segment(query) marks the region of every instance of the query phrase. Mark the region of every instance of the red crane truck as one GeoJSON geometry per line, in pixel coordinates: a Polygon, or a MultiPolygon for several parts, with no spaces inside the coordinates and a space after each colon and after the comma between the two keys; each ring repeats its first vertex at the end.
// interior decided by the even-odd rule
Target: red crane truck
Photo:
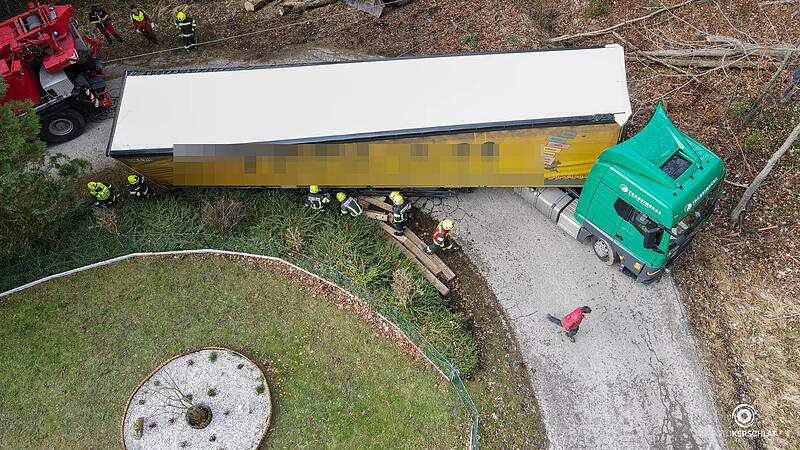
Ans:
{"type": "Polygon", "coordinates": [[[0,23],[0,73],[8,86],[2,103],[31,100],[42,124],[41,139],[51,143],[67,142],[81,134],[86,123],[109,106],[110,102],[101,63],[96,57],[99,42],[82,38],[75,26],[73,5],[42,5],[29,3],[29,11],[0,23]],[[87,41],[94,46],[90,49],[87,45],[87,41]]]}

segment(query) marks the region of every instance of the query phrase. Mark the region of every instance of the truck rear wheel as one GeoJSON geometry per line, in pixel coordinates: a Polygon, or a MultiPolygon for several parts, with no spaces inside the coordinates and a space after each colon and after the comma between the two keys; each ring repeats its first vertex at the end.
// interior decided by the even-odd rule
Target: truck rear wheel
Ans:
{"type": "Polygon", "coordinates": [[[612,265],[615,263],[615,259],[613,250],[610,244],[604,238],[594,237],[592,241],[592,246],[595,253],[597,257],[607,265],[612,265]]]}
{"type": "Polygon", "coordinates": [[[43,140],[50,143],[61,143],[69,141],[75,138],[81,134],[85,126],[85,118],[80,112],[74,109],[66,109],[55,113],[47,115],[41,118],[42,127],[40,134],[43,140]]]}

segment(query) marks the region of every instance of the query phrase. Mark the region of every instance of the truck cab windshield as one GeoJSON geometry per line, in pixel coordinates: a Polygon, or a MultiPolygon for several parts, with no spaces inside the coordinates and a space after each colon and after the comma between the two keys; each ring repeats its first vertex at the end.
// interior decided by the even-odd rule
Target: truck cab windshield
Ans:
{"type": "Polygon", "coordinates": [[[712,188],[706,197],[702,200],[680,221],[670,230],[674,236],[670,236],[669,249],[673,248],[677,239],[675,236],[681,236],[690,234],[700,223],[703,220],[710,214],[714,207],[718,196],[714,194],[719,192],[712,188]]]}

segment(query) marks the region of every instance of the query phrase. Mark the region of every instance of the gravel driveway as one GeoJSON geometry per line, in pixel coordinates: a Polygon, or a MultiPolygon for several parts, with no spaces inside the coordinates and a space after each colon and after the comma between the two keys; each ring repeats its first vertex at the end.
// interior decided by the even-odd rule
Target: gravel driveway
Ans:
{"type": "Polygon", "coordinates": [[[676,289],[670,276],[650,286],[638,285],[624,275],[600,262],[588,244],[581,244],[566,235],[553,223],[548,221],[525,199],[512,189],[483,189],[451,198],[420,200],[416,204],[438,219],[451,218],[455,220],[454,237],[479,267],[510,319],[524,358],[529,367],[552,449],[724,448],[724,444],[714,406],[705,368],[699,357],[694,339],[687,334],[676,289]],[[581,305],[589,305],[594,311],[581,325],[574,344],[568,341],[561,329],[546,319],[547,312],[560,317],[581,305]]]}

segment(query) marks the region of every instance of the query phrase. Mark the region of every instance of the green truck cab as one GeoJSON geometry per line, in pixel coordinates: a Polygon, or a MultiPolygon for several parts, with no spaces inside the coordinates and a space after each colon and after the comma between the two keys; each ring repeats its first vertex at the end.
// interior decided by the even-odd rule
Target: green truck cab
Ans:
{"type": "Polygon", "coordinates": [[[658,279],[688,246],[701,225],[706,222],[716,207],[722,188],[725,170],[722,160],[710,150],[677,129],[668,118],[660,103],[648,124],[634,137],[602,152],[589,173],[575,208],[574,217],[580,225],[576,238],[580,241],[591,238],[594,251],[600,259],[610,265],[620,261],[620,270],[640,282],[648,284],[658,279]]]}

